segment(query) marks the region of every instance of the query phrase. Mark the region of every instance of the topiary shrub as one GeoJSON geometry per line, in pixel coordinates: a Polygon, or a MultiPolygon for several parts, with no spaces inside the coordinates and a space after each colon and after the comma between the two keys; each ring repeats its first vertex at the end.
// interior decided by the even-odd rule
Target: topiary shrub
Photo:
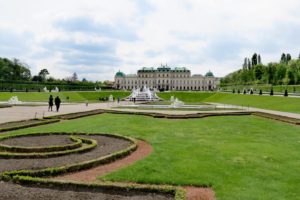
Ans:
{"type": "Polygon", "coordinates": [[[288,96],[288,92],[286,88],[285,90],[284,95],[286,98],[288,96]]]}

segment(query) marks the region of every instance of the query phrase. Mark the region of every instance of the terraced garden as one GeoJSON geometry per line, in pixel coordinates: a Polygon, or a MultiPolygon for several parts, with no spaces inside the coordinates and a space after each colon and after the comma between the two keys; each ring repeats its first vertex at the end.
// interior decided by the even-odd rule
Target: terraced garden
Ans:
{"type": "MultiPolygon", "coordinates": [[[[146,158],[130,166],[102,177],[98,177],[99,181],[126,181],[151,184],[186,185],[190,185],[206,187],[211,187],[215,192],[217,199],[290,199],[299,199],[299,166],[300,158],[299,153],[300,127],[281,122],[254,116],[220,116],[196,119],[159,119],[146,116],[120,114],[102,114],[68,121],[20,130],[1,135],[2,137],[40,132],[58,132],[115,133],[148,141],[153,147],[153,153],[146,158]]],[[[98,144],[102,141],[95,136],[79,136],[97,140],[98,144]]],[[[39,166],[28,165],[23,169],[39,169],[39,166]]],[[[63,140],[69,144],[70,140],[69,135],[65,135],[63,140]]],[[[20,146],[16,138],[13,144],[20,146]]],[[[9,146],[13,143],[4,143],[9,146]]],[[[12,169],[21,169],[16,166],[12,169]]],[[[11,162],[10,158],[4,160],[11,162]]]]}

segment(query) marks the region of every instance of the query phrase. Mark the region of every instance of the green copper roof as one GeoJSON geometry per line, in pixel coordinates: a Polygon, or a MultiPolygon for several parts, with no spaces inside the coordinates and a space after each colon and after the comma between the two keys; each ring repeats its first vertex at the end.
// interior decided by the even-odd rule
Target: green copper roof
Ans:
{"type": "Polygon", "coordinates": [[[214,77],[213,73],[210,71],[208,72],[207,72],[205,76],[208,77],[214,77]]]}
{"type": "Polygon", "coordinates": [[[118,77],[125,77],[125,74],[122,72],[120,71],[116,73],[115,76],[118,77]]]}

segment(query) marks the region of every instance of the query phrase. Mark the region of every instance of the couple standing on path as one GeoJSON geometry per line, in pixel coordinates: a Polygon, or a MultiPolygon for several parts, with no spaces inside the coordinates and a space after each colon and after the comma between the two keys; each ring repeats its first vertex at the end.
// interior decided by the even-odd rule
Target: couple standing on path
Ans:
{"type": "MultiPolygon", "coordinates": [[[[55,103],[57,113],[58,112],[60,107],[61,101],[59,97],[60,96],[57,96],[54,101],[55,103]]],[[[49,104],[48,111],[52,111],[53,103],[53,97],[54,96],[50,95],[48,103],[49,104]]]]}

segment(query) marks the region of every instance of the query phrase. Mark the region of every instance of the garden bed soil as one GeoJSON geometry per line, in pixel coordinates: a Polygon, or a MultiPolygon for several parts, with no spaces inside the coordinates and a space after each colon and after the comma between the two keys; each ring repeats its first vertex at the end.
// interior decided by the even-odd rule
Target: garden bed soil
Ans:
{"type": "MultiPolygon", "coordinates": [[[[58,167],[78,163],[95,159],[105,156],[124,149],[130,146],[133,142],[119,138],[100,135],[77,135],[81,137],[93,139],[97,141],[98,145],[95,149],[84,153],[77,153],[55,157],[50,158],[28,159],[0,159],[0,173],[5,171],[14,170],[18,170],[22,169],[33,170],[46,168],[51,167],[58,167]]],[[[31,142],[30,139],[34,139],[37,142],[41,143],[46,139],[44,138],[49,136],[25,136],[27,139],[22,142],[22,145],[30,145],[37,146],[31,142]]],[[[68,139],[70,135],[55,135],[55,137],[64,139],[68,139]]]]}
{"type": "Polygon", "coordinates": [[[6,182],[0,182],[0,199],[3,200],[64,200],[97,200],[101,199],[110,200],[169,200],[174,199],[174,196],[170,195],[161,194],[135,191],[134,190],[130,191],[120,190],[121,191],[103,189],[99,188],[95,189],[85,189],[79,190],[81,189],[72,190],[72,188],[65,188],[55,189],[36,187],[27,187],[19,185],[6,182]]]}
{"type": "Polygon", "coordinates": [[[58,146],[67,145],[73,143],[73,142],[74,141],[70,140],[70,136],[63,137],[56,135],[51,135],[39,136],[41,135],[36,136],[32,135],[33,136],[12,137],[14,138],[5,139],[0,141],[1,144],[3,144],[11,146],[33,147],[41,147],[54,146],[58,146]]]}

